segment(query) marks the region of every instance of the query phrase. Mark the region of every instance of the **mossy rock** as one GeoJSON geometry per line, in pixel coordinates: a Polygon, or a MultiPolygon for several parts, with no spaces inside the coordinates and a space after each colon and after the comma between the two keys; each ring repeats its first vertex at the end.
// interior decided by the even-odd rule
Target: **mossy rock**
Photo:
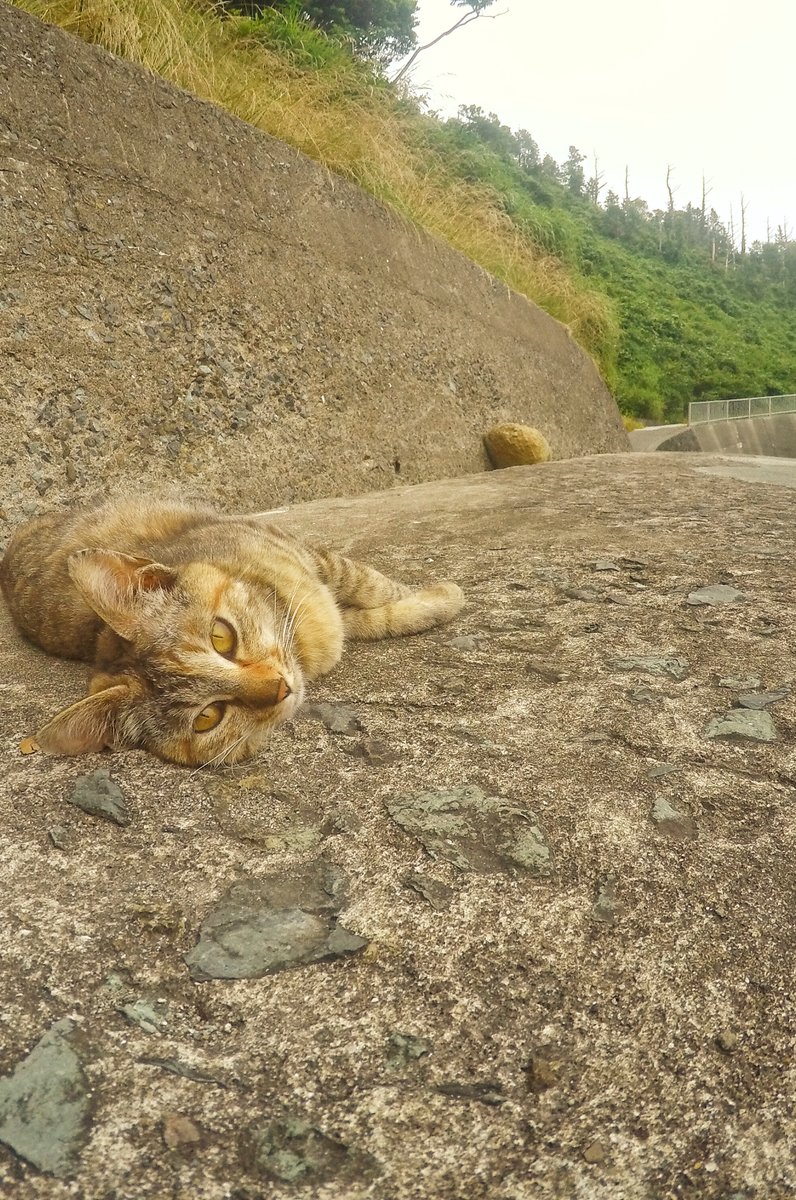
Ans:
{"type": "Polygon", "coordinates": [[[484,441],[490,460],[495,468],[503,468],[521,465],[532,465],[550,460],[552,456],[550,446],[543,434],[533,427],[512,423],[494,426],[484,436],[484,441]]]}

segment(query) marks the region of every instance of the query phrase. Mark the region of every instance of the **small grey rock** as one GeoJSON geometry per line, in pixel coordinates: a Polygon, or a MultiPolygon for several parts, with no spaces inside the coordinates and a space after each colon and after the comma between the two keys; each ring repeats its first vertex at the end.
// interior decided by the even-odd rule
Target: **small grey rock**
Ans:
{"type": "Polygon", "coordinates": [[[167,1024],[167,1013],[162,1005],[154,1005],[143,999],[139,999],[131,1003],[120,1006],[119,1010],[131,1023],[136,1025],[145,1032],[152,1034],[160,1032],[161,1028],[167,1024]]]}
{"type": "Polygon", "coordinates": [[[449,907],[455,894],[454,889],[444,883],[429,876],[419,873],[409,873],[402,878],[402,882],[428,902],[435,910],[442,911],[449,907]]]}
{"type": "Polygon", "coordinates": [[[613,665],[616,670],[623,671],[639,671],[659,676],[668,675],[678,680],[684,679],[688,675],[690,667],[687,660],[673,655],[647,655],[618,658],[613,661],[613,665]]]}
{"type": "Polygon", "coordinates": [[[62,826],[53,826],[48,829],[47,833],[53,846],[59,850],[66,851],[69,849],[69,839],[68,830],[62,826]]]}
{"type": "Polygon", "coordinates": [[[390,1035],[388,1044],[387,1059],[390,1066],[396,1069],[405,1068],[409,1063],[429,1054],[432,1048],[430,1043],[424,1039],[413,1035],[395,1032],[390,1035]]]}
{"type": "Polygon", "coordinates": [[[693,606],[714,606],[731,603],[738,603],[746,599],[745,594],[730,585],[718,584],[700,588],[688,595],[686,603],[693,606]]]}
{"type": "Polygon", "coordinates": [[[728,1054],[732,1053],[738,1048],[740,1041],[739,1036],[734,1032],[728,1029],[719,1032],[716,1036],[715,1040],[717,1045],[723,1052],[728,1054]]]}
{"type": "Polygon", "coordinates": [[[718,679],[718,686],[729,689],[741,692],[754,690],[760,687],[762,682],[760,678],[753,675],[737,677],[731,676],[718,679]]]}
{"type": "Polygon", "coordinates": [[[696,825],[690,815],[677,810],[662,797],[658,797],[653,804],[651,816],[659,831],[674,839],[681,840],[695,840],[697,836],[696,825]]]}
{"type": "Polygon", "coordinates": [[[647,773],[647,778],[652,779],[659,778],[683,769],[675,764],[666,762],[659,764],[651,769],[647,773]]]}
{"type": "Polygon", "coordinates": [[[722,716],[714,718],[707,726],[704,736],[709,739],[745,739],[771,743],[777,739],[777,730],[769,713],[765,711],[757,711],[740,708],[731,711],[722,716]]]}
{"type": "Polygon", "coordinates": [[[654,704],[659,703],[661,698],[658,694],[648,687],[643,687],[632,690],[628,695],[631,701],[637,704],[654,704]]]}
{"type": "Polygon", "coordinates": [[[68,801],[89,814],[102,817],[122,826],[128,825],[130,820],[129,813],[122,791],[116,783],[110,779],[109,770],[99,770],[90,775],[80,777],[75,783],[73,793],[68,801]]]}
{"type": "Polygon", "coordinates": [[[448,640],[443,644],[462,651],[476,651],[480,649],[481,645],[480,639],[474,635],[461,635],[448,640]]]}
{"type": "Polygon", "coordinates": [[[788,698],[791,693],[788,687],[776,691],[740,694],[737,699],[737,705],[742,708],[752,710],[763,710],[772,705],[788,698]]]}
{"type": "Polygon", "coordinates": [[[305,714],[321,721],[330,732],[341,735],[352,736],[362,730],[362,724],[356,712],[346,706],[327,703],[316,703],[305,707],[305,714]]]}
{"type": "Polygon", "coordinates": [[[618,898],[617,889],[617,880],[613,877],[607,877],[597,881],[597,895],[592,911],[592,918],[604,924],[614,924],[625,908],[618,898]]]}
{"type": "Polygon", "coordinates": [[[418,838],[431,856],[444,858],[461,869],[487,873],[523,870],[537,876],[548,876],[552,873],[551,851],[534,813],[500,797],[489,797],[479,787],[471,785],[448,790],[429,791],[413,797],[405,797],[387,804],[388,813],[406,832],[418,838]]]}
{"type": "Polygon", "coordinates": [[[16,1153],[39,1169],[60,1178],[68,1178],[76,1172],[79,1155],[87,1139],[90,1113],[89,1087],[79,1059],[69,1040],[76,1026],[69,1020],[62,1020],[51,1027],[26,1058],[19,1063],[12,1074],[0,1080],[0,1139],[16,1153]]]}
{"type": "Polygon", "coordinates": [[[583,602],[591,602],[596,601],[599,597],[598,593],[592,589],[584,588],[566,588],[563,593],[569,598],[583,602]]]}
{"type": "Polygon", "coordinates": [[[273,875],[262,879],[247,879],[234,884],[224,893],[202,923],[197,945],[184,956],[194,980],[259,978],[281,970],[354,953],[366,945],[366,939],[351,933],[336,921],[344,900],[346,877],[338,867],[319,859],[295,869],[294,873],[273,875]]]}
{"type": "Polygon", "coordinates": [[[609,558],[598,558],[594,564],[594,571],[615,571],[619,570],[619,566],[616,562],[609,558]]]}
{"type": "Polygon", "coordinates": [[[320,1184],[334,1178],[340,1183],[353,1177],[360,1180],[376,1173],[378,1165],[370,1155],[351,1150],[347,1145],[330,1137],[304,1119],[292,1116],[285,1116],[271,1121],[253,1134],[253,1166],[261,1174],[287,1184],[306,1183],[320,1184]]]}

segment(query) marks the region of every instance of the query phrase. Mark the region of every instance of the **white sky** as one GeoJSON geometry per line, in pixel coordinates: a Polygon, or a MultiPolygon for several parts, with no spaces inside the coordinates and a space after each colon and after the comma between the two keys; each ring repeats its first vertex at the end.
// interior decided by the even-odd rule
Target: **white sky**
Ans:
{"type": "MultiPolygon", "coordinates": [[[[625,164],[629,167],[630,194],[645,198],[652,208],[666,205],[666,167],[671,163],[676,206],[700,202],[703,172],[712,190],[707,199],[726,223],[732,208],[739,229],[740,195],[747,200],[747,236],[765,238],[767,217],[773,234],[786,217],[791,237],[796,233],[796,1],[760,0],[742,5],[729,0],[669,0],[664,4],[630,0],[499,0],[490,11],[505,13],[493,21],[483,17],[419,56],[411,80],[442,116],[455,115],[459,104],[477,104],[514,129],[527,128],[544,152],[563,162],[572,143],[587,155],[586,174],[591,176],[595,151],[608,186],[623,195],[625,164]]],[[[420,0],[418,36],[425,43],[461,14],[448,0],[420,0]]]]}

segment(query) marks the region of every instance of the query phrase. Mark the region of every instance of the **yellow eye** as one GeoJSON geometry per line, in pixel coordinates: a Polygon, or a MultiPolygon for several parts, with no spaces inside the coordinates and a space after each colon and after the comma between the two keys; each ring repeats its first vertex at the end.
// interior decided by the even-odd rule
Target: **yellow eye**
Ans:
{"type": "Polygon", "coordinates": [[[193,722],[193,728],[194,732],[200,733],[208,731],[216,727],[220,722],[224,715],[226,706],[222,703],[211,703],[200,712],[193,722]]]}
{"type": "Polygon", "coordinates": [[[237,645],[237,638],[235,632],[227,622],[217,618],[213,623],[211,631],[211,642],[217,653],[225,657],[231,657],[235,652],[237,645]]]}

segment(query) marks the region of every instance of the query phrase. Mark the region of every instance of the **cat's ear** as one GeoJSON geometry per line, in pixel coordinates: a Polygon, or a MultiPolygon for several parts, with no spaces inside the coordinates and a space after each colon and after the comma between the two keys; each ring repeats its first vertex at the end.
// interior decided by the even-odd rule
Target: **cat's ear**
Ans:
{"type": "Polygon", "coordinates": [[[104,622],[123,638],[133,640],[146,600],[155,593],[172,590],[177,581],[177,573],[170,568],[148,559],[112,551],[86,549],[71,555],[68,561],[68,568],[71,578],[82,597],[104,622]]]}
{"type": "Polygon", "coordinates": [[[100,751],[112,743],[116,718],[121,706],[132,698],[132,689],[126,684],[118,684],[93,694],[63,710],[48,722],[36,735],[35,739],[43,752],[56,755],[77,755],[100,751]]]}

